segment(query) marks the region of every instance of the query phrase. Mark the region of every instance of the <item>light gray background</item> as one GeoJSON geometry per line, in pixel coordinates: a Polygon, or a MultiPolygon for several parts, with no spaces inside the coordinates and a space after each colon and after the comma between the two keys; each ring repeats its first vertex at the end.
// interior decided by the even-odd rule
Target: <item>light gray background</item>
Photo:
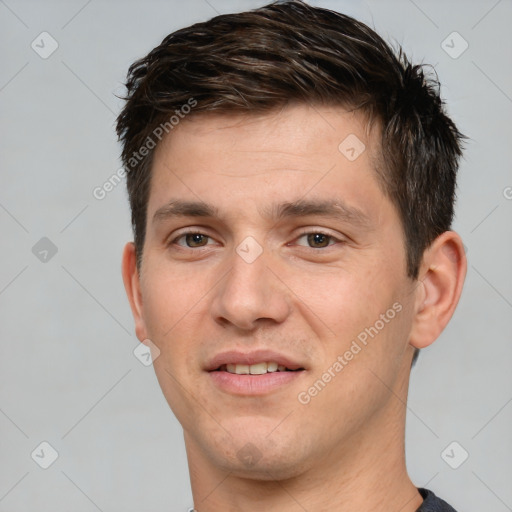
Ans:
{"type": "MultiPolygon", "coordinates": [[[[129,64],[157,45],[168,32],[221,13],[256,7],[267,2],[226,0],[152,1],[46,1],[0,0],[0,35],[2,54],[0,71],[1,139],[0,227],[2,238],[0,277],[0,461],[0,512],[185,511],[192,503],[181,429],[165,402],[151,366],[146,367],[131,353],[138,345],[120,274],[121,249],[131,235],[124,182],[101,200],[93,198],[93,189],[103,184],[120,166],[113,123],[122,103],[117,99],[129,64]],[[41,469],[30,456],[43,440],[49,442],[60,455],[48,469],[41,469]],[[48,59],[41,58],[30,46],[46,30],[60,45],[48,59]],[[42,237],[48,237],[59,250],[44,263],[31,250],[42,237]]],[[[512,91],[512,1],[311,1],[350,14],[373,26],[380,34],[401,44],[414,60],[435,64],[450,113],[461,130],[471,137],[460,170],[456,227],[467,246],[469,269],[461,304],[448,328],[431,348],[424,350],[412,375],[407,430],[407,461],[414,484],[431,488],[462,512],[512,511],[512,380],[510,368],[512,350],[511,221],[512,211],[511,135],[512,91]],[[452,469],[440,454],[454,440],[470,455],[458,469],[452,469]],[[467,50],[455,60],[440,45],[455,30],[470,44],[467,50]]],[[[459,447],[447,451],[452,465],[460,461],[463,453],[459,447]]],[[[463,42],[447,40],[455,52],[463,42]]]]}

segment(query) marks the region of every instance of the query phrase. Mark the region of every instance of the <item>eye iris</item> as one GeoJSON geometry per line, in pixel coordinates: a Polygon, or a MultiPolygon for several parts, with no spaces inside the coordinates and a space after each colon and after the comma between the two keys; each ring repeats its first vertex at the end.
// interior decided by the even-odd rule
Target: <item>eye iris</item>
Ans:
{"type": "Polygon", "coordinates": [[[196,233],[190,233],[186,235],[186,244],[189,246],[194,247],[207,245],[205,243],[201,243],[201,242],[205,242],[207,237],[204,235],[196,233]]]}
{"type": "Polygon", "coordinates": [[[308,235],[308,244],[318,248],[319,247],[325,247],[328,245],[330,236],[320,233],[313,233],[308,235]]]}

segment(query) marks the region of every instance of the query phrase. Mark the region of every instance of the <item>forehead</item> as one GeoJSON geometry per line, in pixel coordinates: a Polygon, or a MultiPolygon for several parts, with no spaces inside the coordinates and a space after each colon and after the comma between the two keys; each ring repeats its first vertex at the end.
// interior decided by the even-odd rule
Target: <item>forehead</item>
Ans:
{"type": "Polygon", "coordinates": [[[365,195],[375,194],[378,183],[375,172],[378,149],[378,125],[369,125],[366,116],[359,112],[351,112],[342,108],[310,105],[294,105],[263,114],[236,114],[198,113],[184,119],[168,134],[156,148],[153,164],[148,213],[151,214],[164,203],[169,193],[186,196],[190,199],[226,203],[227,199],[246,199],[248,205],[252,198],[272,203],[288,194],[288,199],[293,201],[306,194],[312,197],[330,192],[333,200],[336,193],[352,195],[353,200],[364,200],[365,195]]]}
{"type": "Polygon", "coordinates": [[[163,139],[156,149],[156,157],[184,143],[191,145],[199,143],[194,154],[195,158],[220,148],[233,151],[257,152],[268,151],[278,154],[290,153],[297,157],[310,157],[320,154],[325,155],[342,153],[350,160],[357,156],[349,152],[352,146],[358,153],[362,151],[364,144],[365,156],[373,158],[377,155],[380,127],[378,122],[370,123],[367,115],[361,111],[347,110],[340,106],[329,106],[293,103],[285,107],[262,113],[248,113],[230,112],[226,113],[208,112],[193,113],[181,120],[163,139]]]}

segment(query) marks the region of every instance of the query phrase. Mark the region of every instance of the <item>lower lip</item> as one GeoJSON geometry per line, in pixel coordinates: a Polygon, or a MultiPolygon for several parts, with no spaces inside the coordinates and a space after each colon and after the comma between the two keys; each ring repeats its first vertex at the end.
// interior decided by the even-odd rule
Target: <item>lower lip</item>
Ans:
{"type": "Polygon", "coordinates": [[[275,391],[300,378],[306,372],[303,370],[299,371],[294,371],[274,372],[258,375],[242,375],[230,373],[226,371],[210,371],[209,374],[214,384],[223,391],[231,394],[253,396],[266,394],[270,392],[275,391]]]}

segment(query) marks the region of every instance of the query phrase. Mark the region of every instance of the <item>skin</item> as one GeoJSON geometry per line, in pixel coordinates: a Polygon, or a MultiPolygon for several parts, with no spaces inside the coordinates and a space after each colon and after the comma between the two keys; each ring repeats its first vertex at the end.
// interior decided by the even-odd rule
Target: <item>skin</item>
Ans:
{"type": "Polygon", "coordinates": [[[147,229],[140,274],[136,268],[134,243],[127,243],[123,256],[123,278],[134,317],[137,337],[154,348],[154,369],[168,403],[183,427],[195,507],[199,511],[257,511],[350,510],[414,512],[423,500],[407,474],[404,455],[405,408],[413,349],[428,346],[437,338],[455,311],[467,268],[461,237],[451,230],[439,236],[425,252],[418,280],[407,278],[403,229],[396,209],[378,185],[373,163],[377,150],[377,128],[368,131],[362,114],[347,112],[340,107],[293,105],[265,115],[196,115],[182,121],[156,149],[148,206],[147,229]],[[205,368],[207,361],[221,351],[233,349],[248,350],[268,347],[300,361],[305,370],[291,383],[263,396],[237,396],[217,389],[205,368]],[[365,214],[365,224],[339,216],[312,215],[277,219],[269,215],[270,205],[300,200],[339,200],[365,214]],[[402,309],[305,405],[296,398],[324,374],[365,328],[372,326],[397,302],[402,309]],[[203,201],[217,207],[218,215],[212,218],[182,216],[153,219],[155,212],[173,199],[203,201]],[[352,162],[337,147],[349,134],[355,134],[367,148],[352,162]],[[235,250],[250,235],[264,251],[251,263],[247,263],[235,250]],[[203,233],[204,237],[179,237],[187,228],[203,233]],[[324,233],[334,238],[309,238],[304,233],[324,233]],[[250,463],[239,454],[248,452],[253,456],[250,463]]]}

